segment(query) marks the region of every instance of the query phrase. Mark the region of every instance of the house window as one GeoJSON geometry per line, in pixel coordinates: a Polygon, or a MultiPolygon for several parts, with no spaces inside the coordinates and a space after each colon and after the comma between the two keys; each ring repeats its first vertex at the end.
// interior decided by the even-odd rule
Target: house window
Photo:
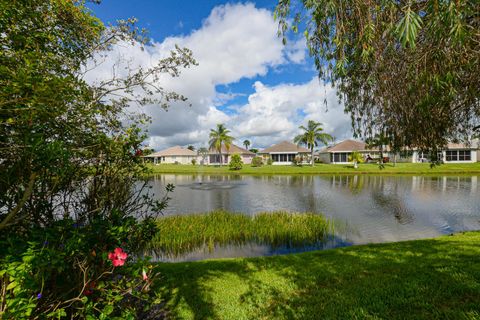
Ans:
{"type": "Polygon", "coordinates": [[[469,150],[448,150],[450,151],[446,151],[446,161],[471,161],[471,151],[469,150]]]}
{"type": "Polygon", "coordinates": [[[209,158],[209,162],[212,163],[220,163],[220,155],[216,154],[214,155],[210,155],[209,158]]]}
{"type": "Polygon", "coordinates": [[[333,153],[331,156],[331,160],[336,163],[339,162],[348,162],[348,157],[349,153],[333,153]]]}

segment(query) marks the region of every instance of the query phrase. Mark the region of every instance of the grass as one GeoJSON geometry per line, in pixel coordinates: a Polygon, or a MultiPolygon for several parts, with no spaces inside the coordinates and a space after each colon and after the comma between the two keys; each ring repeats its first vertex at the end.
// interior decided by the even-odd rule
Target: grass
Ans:
{"type": "Polygon", "coordinates": [[[173,318],[182,319],[480,319],[480,232],[470,232],[432,239],[351,247],[289,255],[255,258],[212,260],[184,263],[158,263],[155,268],[162,275],[153,287],[165,300],[173,318]]]}
{"type": "Polygon", "coordinates": [[[274,247],[281,246],[289,247],[314,244],[322,240],[334,230],[332,224],[321,215],[313,213],[291,213],[283,211],[269,212],[261,212],[254,215],[248,215],[219,210],[208,213],[172,216],[158,219],[159,232],[151,242],[152,250],[167,255],[177,255],[195,250],[206,246],[211,250],[218,245],[241,244],[252,242],[263,244],[269,244],[274,247]]]}
{"type": "Polygon", "coordinates": [[[226,166],[174,165],[166,164],[151,166],[153,173],[200,174],[389,174],[387,175],[397,174],[480,174],[480,162],[476,163],[444,164],[431,168],[429,163],[399,163],[394,166],[391,164],[386,164],[384,169],[380,169],[377,164],[360,164],[358,169],[353,168],[353,165],[315,164],[314,168],[309,165],[300,167],[294,166],[278,166],[268,165],[260,167],[253,167],[245,164],[241,170],[231,170],[226,166]]]}

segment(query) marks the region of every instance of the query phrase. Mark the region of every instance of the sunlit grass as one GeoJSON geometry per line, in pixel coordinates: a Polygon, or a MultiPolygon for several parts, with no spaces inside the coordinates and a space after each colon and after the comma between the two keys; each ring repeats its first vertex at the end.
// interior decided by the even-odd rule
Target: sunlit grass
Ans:
{"type": "Polygon", "coordinates": [[[281,246],[291,247],[314,244],[324,240],[333,230],[332,224],[323,215],[312,213],[292,213],[283,211],[267,212],[261,212],[253,215],[217,210],[210,213],[182,215],[160,218],[158,222],[159,231],[157,235],[151,242],[151,249],[158,253],[169,255],[177,255],[193,251],[206,246],[211,250],[218,245],[235,245],[249,243],[267,244],[274,247],[281,246]]]}
{"type": "Polygon", "coordinates": [[[268,257],[224,259],[182,263],[158,263],[156,269],[163,277],[152,287],[166,303],[173,319],[476,319],[480,319],[480,231],[431,239],[360,246],[268,257]]]}
{"type": "Polygon", "coordinates": [[[268,165],[260,167],[253,167],[249,165],[244,165],[242,169],[233,171],[226,166],[174,165],[165,164],[149,166],[154,174],[159,173],[208,174],[385,174],[389,175],[402,174],[480,174],[480,162],[475,163],[462,163],[444,164],[432,167],[427,163],[399,163],[395,165],[389,163],[382,169],[376,164],[362,164],[356,169],[351,165],[321,164],[317,164],[313,167],[306,165],[301,167],[293,166],[284,166],[268,165]]]}

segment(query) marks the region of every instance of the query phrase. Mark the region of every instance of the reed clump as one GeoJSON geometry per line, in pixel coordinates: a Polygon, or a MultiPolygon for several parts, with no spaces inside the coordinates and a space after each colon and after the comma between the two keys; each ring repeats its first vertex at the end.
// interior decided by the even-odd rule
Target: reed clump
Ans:
{"type": "Polygon", "coordinates": [[[322,215],[309,212],[302,213],[282,211],[262,212],[251,215],[220,210],[207,213],[172,216],[158,219],[159,233],[151,240],[151,249],[159,253],[167,255],[178,255],[206,247],[212,250],[215,246],[232,245],[239,245],[249,243],[267,244],[276,247],[282,246],[291,247],[316,244],[324,240],[333,233],[333,224],[322,215]]]}

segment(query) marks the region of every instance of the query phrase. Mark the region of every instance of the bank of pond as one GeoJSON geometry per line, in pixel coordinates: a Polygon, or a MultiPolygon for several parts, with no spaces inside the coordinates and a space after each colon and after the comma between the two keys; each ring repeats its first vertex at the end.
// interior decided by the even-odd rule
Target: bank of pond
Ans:
{"type": "Polygon", "coordinates": [[[468,232],[438,238],[381,244],[374,244],[303,253],[265,257],[211,260],[177,263],[157,263],[155,269],[161,276],[153,286],[167,307],[172,318],[183,319],[479,319],[480,312],[480,232],[468,232]]]}
{"type": "Polygon", "coordinates": [[[205,165],[181,165],[169,164],[151,165],[149,166],[153,174],[165,173],[188,174],[289,174],[388,174],[386,175],[419,174],[425,175],[434,174],[480,174],[480,162],[474,163],[449,163],[432,166],[430,163],[387,163],[381,166],[375,163],[365,163],[359,164],[358,168],[354,168],[353,164],[326,164],[318,163],[313,166],[307,165],[298,166],[290,165],[265,165],[257,167],[250,165],[243,165],[240,170],[231,170],[228,165],[221,166],[205,165]]]}

